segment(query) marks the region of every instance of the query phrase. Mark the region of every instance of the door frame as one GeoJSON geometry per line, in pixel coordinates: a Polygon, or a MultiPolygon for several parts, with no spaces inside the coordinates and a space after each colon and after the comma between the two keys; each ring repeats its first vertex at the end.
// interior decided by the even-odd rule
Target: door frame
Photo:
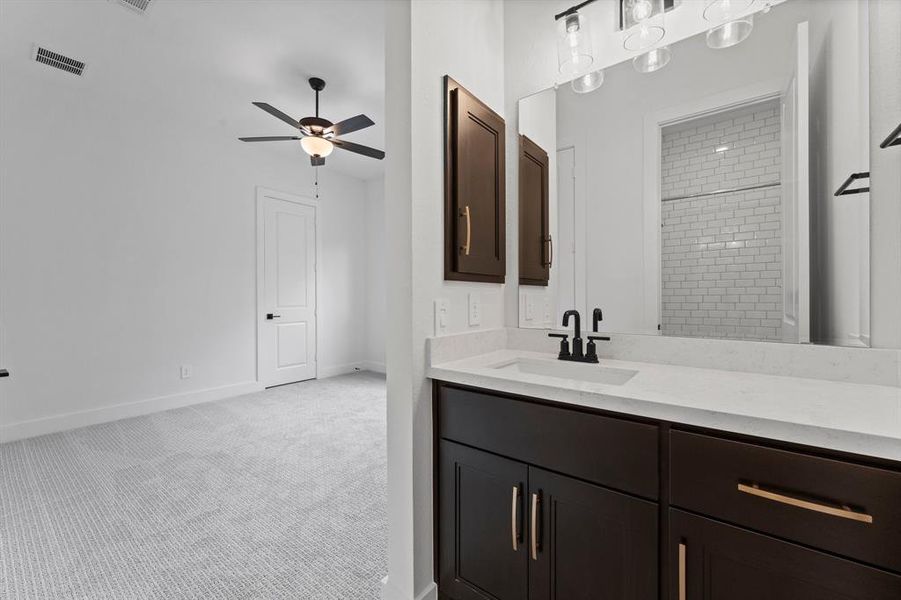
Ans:
{"type": "Polygon", "coordinates": [[[663,109],[645,116],[643,131],[643,225],[644,237],[643,260],[643,305],[643,333],[661,335],[658,326],[661,322],[662,309],[661,255],[661,208],[662,128],[678,123],[780,98],[784,87],[784,78],[778,78],[736,88],[663,109]]]}
{"type": "Polygon", "coordinates": [[[282,191],[262,186],[256,186],[255,191],[256,217],[256,271],[255,276],[256,296],[254,318],[256,338],[255,352],[256,356],[256,369],[255,380],[260,384],[261,360],[262,331],[260,325],[260,317],[264,302],[264,283],[265,231],[264,200],[268,197],[313,208],[314,212],[315,255],[314,260],[314,282],[316,287],[315,298],[314,320],[316,333],[314,342],[315,346],[314,354],[316,363],[314,379],[319,379],[319,325],[318,318],[321,301],[319,270],[319,261],[321,254],[321,227],[319,215],[319,201],[309,197],[282,191]]]}

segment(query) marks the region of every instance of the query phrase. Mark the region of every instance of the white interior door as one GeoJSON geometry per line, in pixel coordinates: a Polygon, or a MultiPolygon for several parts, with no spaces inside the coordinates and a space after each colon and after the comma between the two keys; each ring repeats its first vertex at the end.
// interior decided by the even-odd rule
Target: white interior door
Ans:
{"type": "Polygon", "coordinates": [[[555,268],[557,272],[557,294],[555,312],[550,327],[557,327],[561,322],[563,312],[576,307],[575,249],[575,176],[574,147],[557,150],[557,216],[557,230],[555,240],[555,268]]]}
{"type": "Polygon", "coordinates": [[[286,199],[286,195],[264,193],[258,198],[261,227],[262,262],[259,266],[258,351],[260,380],[266,387],[316,378],[316,207],[286,199]]]}
{"type": "Polygon", "coordinates": [[[809,83],[809,67],[808,22],[798,23],[792,56],[793,70],[782,97],[782,122],[781,127],[782,149],[783,239],[783,340],[789,342],[810,343],[810,243],[809,166],[809,109],[808,105],[809,83]]]}

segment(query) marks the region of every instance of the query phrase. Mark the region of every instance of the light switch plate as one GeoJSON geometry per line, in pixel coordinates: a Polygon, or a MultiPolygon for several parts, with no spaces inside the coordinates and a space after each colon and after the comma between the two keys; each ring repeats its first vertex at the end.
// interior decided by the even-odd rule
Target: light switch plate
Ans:
{"type": "Polygon", "coordinates": [[[468,293],[468,321],[470,326],[476,326],[481,324],[481,304],[479,294],[475,293],[468,293]]]}
{"type": "Polygon", "coordinates": [[[535,297],[531,294],[527,294],[525,299],[526,307],[526,321],[534,321],[535,303],[535,297]]]}
{"type": "Polygon", "coordinates": [[[434,303],[434,336],[446,335],[448,329],[449,309],[449,301],[446,299],[436,299],[434,303]]]}

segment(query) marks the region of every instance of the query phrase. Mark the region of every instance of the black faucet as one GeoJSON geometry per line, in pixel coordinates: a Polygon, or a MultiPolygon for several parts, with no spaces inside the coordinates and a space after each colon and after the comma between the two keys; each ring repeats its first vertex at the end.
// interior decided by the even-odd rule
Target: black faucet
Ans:
{"type": "Polygon", "coordinates": [[[567,327],[571,316],[575,318],[575,325],[574,334],[572,342],[572,360],[580,360],[583,356],[580,320],[581,321],[580,315],[577,310],[568,310],[563,314],[562,326],[567,327]]]}
{"type": "Polygon", "coordinates": [[[588,354],[584,354],[583,350],[581,334],[581,320],[578,311],[574,310],[569,310],[564,313],[562,326],[567,326],[571,316],[575,321],[575,326],[571,352],[567,334],[550,333],[549,337],[561,338],[560,351],[558,356],[559,360],[579,362],[597,363],[598,359],[593,340],[595,336],[589,336],[590,341],[588,347],[588,354]]]}

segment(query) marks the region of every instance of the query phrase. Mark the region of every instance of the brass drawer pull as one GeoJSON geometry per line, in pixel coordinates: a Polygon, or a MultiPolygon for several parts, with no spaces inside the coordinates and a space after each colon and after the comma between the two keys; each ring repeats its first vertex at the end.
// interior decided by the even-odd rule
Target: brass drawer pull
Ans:
{"type": "Polygon", "coordinates": [[[538,521],[538,517],[540,502],[540,498],[538,493],[532,493],[531,498],[531,519],[530,554],[532,560],[537,562],[538,558],[539,543],[538,545],[538,529],[539,525],[538,521]]]}
{"type": "Polygon", "coordinates": [[[511,530],[512,548],[514,552],[518,551],[519,532],[518,521],[519,489],[519,485],[514,485],[512,489],[511,514],[511,530]]]}
{"type": "Polygon", "coordinates": [[[680,543],[678,547],[678,600],[687,600],[686,570],[686,555],[687,547],[685,543],[680,543]]]}
{"type": "Polygon", "coordinates": [[[765,499],[784,504],[829,515],[861,522],[869,524],[873,524],[873,517],[868,514],[854,511],[846,507],[831,506],[787,496],[779,493],[762,489],[756,484],[751,485],[739,483],[737,486],[738,491],[765,499]]]}
{"type": "Polygon", "coordinates": [[[461,247],[461,251],[467,256],[469,256],[471,247],[471,213],[469,205],[466,205],[460,212],[460,216],[465,217],[466,221],[466,243],[461,247]]]}

